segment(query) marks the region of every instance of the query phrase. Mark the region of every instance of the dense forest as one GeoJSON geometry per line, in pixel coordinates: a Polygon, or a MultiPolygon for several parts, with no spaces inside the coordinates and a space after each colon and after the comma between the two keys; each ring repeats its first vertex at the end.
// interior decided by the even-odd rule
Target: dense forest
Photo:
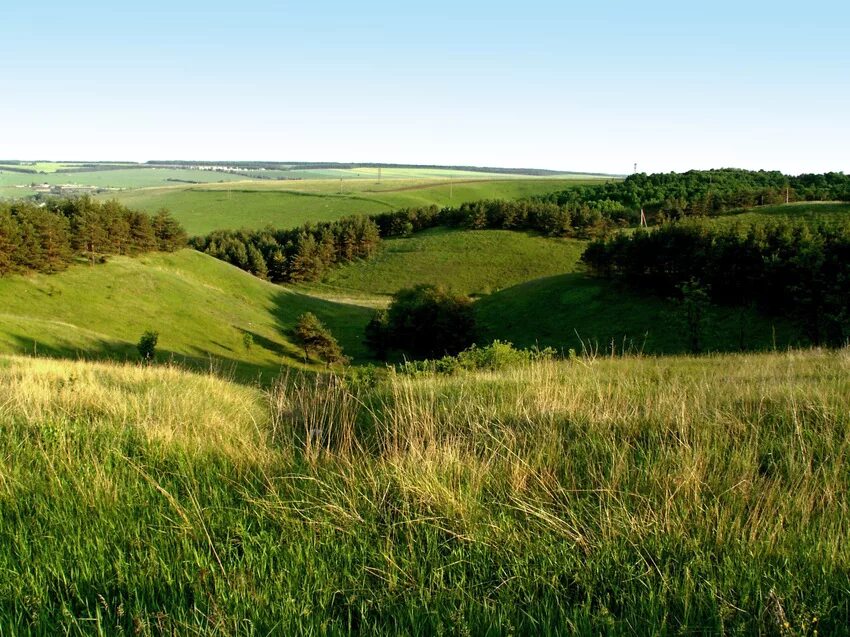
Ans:
{"type": "Polygon", "coordinates": [[[259,277],[269,279],[274,282],[296,282],[317,280],[331,265],[369,257],[377,250],[380,242],[380,234],[377,225],[369,217],[347,217],[338,221],[304,225],[300,228],[289,230],[268,229],[256,231],[217,231],[205,237],[193,238],[191,242],[192,247],[247,271],[259,277]]]}
{"type": "Polygon", "coordinates": [[[623,181],[591,186],[580,186],[536,198],[538,200],[573,209],[585,207],[598,211],[606,216],[631,218],[643,208],[649,217],[670,218],[718,214],[728,211],[789,202],[806,201],[850,201],[850,176],[841,173],[807,174],[796,176],[787,176],[777,171],[747,171],[733,168],[681,173],[634,174],[623,181]]]}
{"type": "Polygon", "coordinates": [[[754,305],[768,314],[787,316],[797,321],[813,343],[843,344],[850,336],[850,222],[839,226],[786,222],[753,226],[744,231],[739,228],[718,229],[694,219],[665,225],[651,231],[639,230],[631,234],[621,233],[591,242],[582,258],[592,269],[601,275],[622,280],[645,291],[665,296],[678,297],[698,289],[714,303],[737,306],[754,305]]]}
{"type": "Polygon", "coordinates": [[[788,177],[778,172],[758,172],[724,169],[677,174],[633,175],[622,182],[574,187],[559,193],[520,201],[488,200],[465,203],[457,207],[431,207],[410,208],[363,217],[352,217],[333,222],[306,225],[294,230],[220,231],[192,240],[193,247],[259,276],[277,282],[298,282],[318,280],[332,265],[373,256],[382,238],[403,236],[440,226],[480,229],[505,229],[537,232],[547,236],[590,239],[607,235],[614,228],[638,225],[641,208],[658,221],[720,213],[730,210],[798,200],[850,200],[850,178],[840,173],[788,177]]]}
{"type": "Polygon", "coordinates": [[[76,259],[84,256],[92,263],[109,254],[137,254],[154,250],[171,251],[186,246],[187,236],[182,227],[167,211],[161,211],[153,216],[128,209],[115,201],[100,202],[87,197],[70,199],[53,199],[41,205],[31,202],[0,203],[0,276],[12,273],[33,271],[50,273],[64,269],[76,259]]]}

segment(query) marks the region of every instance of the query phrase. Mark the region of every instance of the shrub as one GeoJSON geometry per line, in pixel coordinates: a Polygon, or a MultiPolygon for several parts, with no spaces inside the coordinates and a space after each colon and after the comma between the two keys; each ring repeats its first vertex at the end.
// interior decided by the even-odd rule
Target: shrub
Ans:
{"type": "MultiPolygon", "coordinates": [[[[450,375],[463,371],[488,370],[497,370],[524,365],[536,361],[554,359],[558,353],[552,348],[540,349],[536,347],[529,349],[516,349],[511,343],[496,340],[489,345],[481,347],[474,344],[469,348],[461,352],[456,356],[445,356],[436,360],[405,361],[399,368],[400,373],[411,376],[418,376],[434,374],[450,375]]],[[[571,350],[574,357],[575,352],[571,350]]]]}
{"type": "MultiPolygon", "coordinates": [[[[453,355],[472,345],[475,334],[475,322],[471,302],[467,297],[456,295],[441,287],[423,284],[396,293],[386,315],[386,346],[400,350],[413,357],[420,358],[434,358],[444,355],[453,355]]],[[[384,320],[377,316],[372,322],[373,332],[370,340],[374,340],[382,332],[378,325],[384,320]]]]}
{"type": "Polygon", "coordinates": [[[154,359],[156,352],[156,348],[158,341],[158,332],[152,331],[146,331],[137,343],[137,349],[142,360],[146,362],[150,362],[154,359]]]}

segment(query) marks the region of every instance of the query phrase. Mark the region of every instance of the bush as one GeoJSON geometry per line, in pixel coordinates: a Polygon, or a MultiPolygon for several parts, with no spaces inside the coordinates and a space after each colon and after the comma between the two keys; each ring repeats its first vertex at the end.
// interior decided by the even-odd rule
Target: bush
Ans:
{"type": "Polygon", "coordinates": [[[386,314],[385,325],[383,316],[376,316],[370,324],[369,343],[373,348],[376,342],[381,342],[386,347],[397,349],[415,358],[435,358],[446,355],[454,355],[470,346],[474,340],[476,328],[471,302],[467,297],[454,294],[441,287],[423,284],[397,292],[386,314]]]}
{"type": "MultiPolygon", "coordinates": [[[[461,352],[456,356],[447,356],[434,360],[407,361],[399,367],[399,372],[406,375],[415,376],[438,374],[450,375],[463,371],[490,370],[497,370],[524,365],[536,361],[554,359],[558,353],[552,348],[516,349],[511,343],[496,340],[489,345],[481,347],[474,344],[469,348],[461,352]]],[[[576,353],[571,350],[574,358],[576,353]]]]}
{"type": "Polygon", "coordinates": [[[146,331],[137,343],[137,349],[142,360],[146,362],[150,362],[154,359],[156,352],[156,348],[158,341],[158,333],[154,331],[146,331]]]}

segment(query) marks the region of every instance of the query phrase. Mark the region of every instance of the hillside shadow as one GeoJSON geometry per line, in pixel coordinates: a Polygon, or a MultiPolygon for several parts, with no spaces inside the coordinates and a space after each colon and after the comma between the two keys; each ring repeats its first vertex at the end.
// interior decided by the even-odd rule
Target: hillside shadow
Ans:
{"type": "MultiPolygon", "coordinates": [[[[285,364],[264,364],[245,361],[221,355],[200,347],[192,347],[191,353],[179,352],[161,348],[156,349],[155,364],[159,365],[172,364],[198,373],[212,373],[220,377],[244,384],[268,385],[286,369],[285,364]]],[[[107,362],[137,364],[142,362],[135,346],[119,341],[112,341],[101,339],[94,341],[86,348],[50,345],[40,342],[33,338],[14,334],[6,334],[6,340],[11,344],[10,353],[15,355],[92,362],[107,362]]]]}
{"type": "MultiPolygon", "coordinates": [[[[537,279],[507,288],[483,298],[474,304],[483,340],[502,339],[523,347],[553,347],[559,351],[592,349],[602,354],[616,353],[679,354],[688,352],[688,339],[681,308],[674,301],[638,292],[619,283],[582,273],[572,273],[537,279]]],[[[804,339],[796,328],[786,319],[765,316],[752,309],[711,306],[708,311],[703,334],[704,350],[716,352],[762,350],[802,344],[804,339]]]]}
{"type": "Polygon", "coordinates": [[[364,333],[366,325],[373,315],[374,310],[360,306],[335,302],[308,295],[289,287],[281,287],[281,291],[273,298],[274,306],[273,312],[278,332],[288,344],[285,348],[288,354],[299,360],[302,355],[301,350],[292,343],[292,333],[300,316],[308,311],[315,314],[329,329],[340,344],[345,354],[354,362],[367,362],[373,360],[364,342],[364,333]]]}

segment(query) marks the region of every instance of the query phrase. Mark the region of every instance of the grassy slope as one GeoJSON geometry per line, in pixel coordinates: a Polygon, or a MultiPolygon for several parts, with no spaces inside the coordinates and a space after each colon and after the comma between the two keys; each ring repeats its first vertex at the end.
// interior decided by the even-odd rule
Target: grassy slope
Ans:
{"type": "MultiPolygon", "coordinates": [[[[526,282],[481,299],[476,306],[484,340],[501,338],[522,346],[549,345],[564,350],[573,348],[579,351],[588,341],[610,351],[612,339],[617,350],[632,347],[651,353],[672,353],[686,351],[685,331],[678,318],[680,312],[674,303],[638,293],[625,287],[584,275],[571,269],[562,275],[526,282]]],[[[740,348],[761,349],[794,345],[803,340],[802,335],[785,319],[769,319],[751,311],[725,308],[712,308],[704,336],[705,348],[714,351],[733,351],[740,348]]],[[[798,203],[789,205],[767,206],[740,213],[710,218],[712,224],[722,225],[763,223],[783,219],[842,221],[850,219],[850,204],[832,203],[798,203]]]]}
{"type": "Polygon", "coordinates": [[[402,288],[421,283],[442,284],[466,295],[483,295],[531,279],[573,270],[584,248],[584,242],[565,239],[551,239],[524,233],[498,230],[468,230],[436,228],[405,238],[386,240],[374,259],[354,263],[332,270],[320,285],[310,286],[321,293],[390,295],[402,288]]]}
{"type": "Polygon", "coordinates": [[[267,403],[260,392],[211,377],[165,369],[0,357],[0,633],[5,634],[258,634],[608,634],[847,634],[850,557],[847,477],[850,467],[850,354],[838,351],[702,358],[602,360],[592,364],[547,363],[524,369],[447,378],[391,379],[389,385],[349,397],[338,388],[283,391],[267,403]],[[305,443],[304,429],[317,432],[328,452],[305,443]]]}
{"type": "Polygon", "coordinates": [[[719,225],[731,225],[738,223],[745,225],[759,223],[767,223],[786,219],[797,220],[833,222],[842,222],[850,220],[850,203],[816,202],[804,202],[784,205],[758,207],[750,210],[734,214],[712,217],[712,223],[719,225]]]}
{"type": "Polygon", "coordinates": [[[211,356],[227,365],[235,364],[241,377],[278,373],[281,364],[294,365],[301,357],[286,335],[301,312],[312,311],[328,324],[348,354],[358,357],[364,353],[359,340],[368,315],[366,309],[319,300],[264,282],[220,261],[188,249],[175,254],[156,254],[134,259],[114,256],[107,264],[94,266],[78,265],[61,274],[0,278],[0,351],[70,356],[136,358],[135,344],[143,332],[152,328],[160,333],[159,349],[163,358],[172,354],[204,367],[211,356]],[[243,345],[243,333],[251,332],[255,343],[250,352],[243,345]]]}
{"type": "Polygon", "coordinates": [[[560,190],[577,183],[586,183],[579,180],[543,179],[524,178],[508,180],[476,180],[453,183],[435,179],[388,180],[380,183],[367,180],[344,182],[341,195],[339,180],[309,180],[289,182],[242,182],[229,185],[143,189],[118,193],[118,199],[129,206],[149,211],[168,207],[192,234],[203,234],[215,229],[260,228],[269,225],[276,227],[294,227],[309,221],[333,220],[350,214],[369,214],[407,207],[457,205],[463,202],[491,198],[515,199],[560,190]]]}
{"type": "MultiPolygon", "coordinates": [[[[610,352],[613,339],[615,351],[634,350],[650,353],[674,353],[687,351],[686,330],[679,320],[680,311],[675,303],[635,292],[623,286],[576,272],[526,282],[483,298],[475,306],[483,340],[502,339],[520,346],[551,346],[561,351],[591,347],[610,352]]],[[[717,307],[710,310],[704,334],[704,349],[711,351],[734,351],[740,349],[763,349],[797,343],[801,336],[783,319],[770,320],[752,311],[717,307]]]]}

